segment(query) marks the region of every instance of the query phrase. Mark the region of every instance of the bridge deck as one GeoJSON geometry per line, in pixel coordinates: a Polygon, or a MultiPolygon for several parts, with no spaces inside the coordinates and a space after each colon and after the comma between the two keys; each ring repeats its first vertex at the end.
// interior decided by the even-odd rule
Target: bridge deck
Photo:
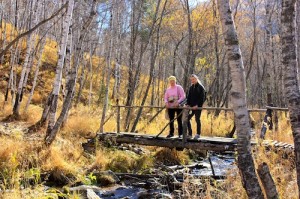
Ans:
{"type": "MultiPolygon", "coordinates": [[[[154,135],[150,135],[133,133],[123,132],[118,134],[114,132],[107,132],[105,133],[99,133],[98,136],[99,140],[111,139],[118,143],[126,143],[150,146],[155,146],[173,148],[186,148],[194,150],[200,150],[223,151],[231,151],[235,149],[238,141],[234,138],[216,137],[211,137],[201,136],[200,139],[194,140],[196,139],[189,139],[185,142],[183,142],[182,138],[174,137],[170,138],[162,137],[157,137],[154,135]]],[[[252,141],[253,146],[257,142],[252,141]]]]}
{"type": "MultiPolygon", "coordinates": [[[[195,140],[193,139],[189,139],[185,142],[183,142],[183,139],[177,137],[167,138],[162,136],[158,137],[154,135],[150,135],[133,133],[124,132],[120,133],[112,132],[107,132],[105,133],[99,133],[95,138],[91,139],[86,143],[82,144],[84,149],[89,151],[93,151],[95,145],[95,139],[102,141],[109,140],[120,144],[124,143],[129,144],[133,144],[149,146],[153,146],[182,149],[185,148],[195,150],[206,150],[222,152],[223,151],[235,151],[237,144],[237,139],[233,138],[217,137],[211,137],[201,136],[200,139],[195,140]]],[[[294,145],[277,141],[271,140],[264,140],[261,142],[251,141],[252,146],[258,144],[266,148],[266,150],[271,150],[277,153],[279,152],[289,156],[294,154],[294,145]]]]}

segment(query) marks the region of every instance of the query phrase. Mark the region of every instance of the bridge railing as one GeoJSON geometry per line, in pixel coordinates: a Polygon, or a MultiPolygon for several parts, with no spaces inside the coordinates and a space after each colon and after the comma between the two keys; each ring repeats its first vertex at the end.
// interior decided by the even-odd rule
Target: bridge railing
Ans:
{"type": "MultiPolygon", "coordinates": [[[[233,112],[233,108],[213,107],[197,107],[197,108],[182,106],[184,107],[169,108],[172,109],[183,109],[182,113],[181,111],[182,116],[183,128],[183,137],[182,141],[185,143],[187,140],[187,129],[188,115],[190,110],[198,110],[219,111],[224,111],[233,112]]],[[[263,109],[259,108],[251,108],[247,110],[250,112],[258,112],[265,113],[265,115],[262,126],[260,138],[264,139],[267,128],[272,124],[272,112],[275,111],[280,111],[287,112],[288,108],[275,107],[271,106],[267,106],[263,109]]],[[[152,118],[149,123],[151,123],[159,113],[160,113],[167,107],[163,106],[141,106],[135,105],[131,106],[121,105],[113,105],[111,107],[113,108],[117,108],[117,133],[120,133],[120,118],[121,116],[120,111],[121,113],[120,108],[131,109],[144,108],[157,109],[161,109],[152,118]]],[[[157,137],[161,135],[168,126],[170,122],[155,136],[157,137]]],[[[175,117],[173,121],[177,119],[178,115],[177,117],[175,117]]]]}

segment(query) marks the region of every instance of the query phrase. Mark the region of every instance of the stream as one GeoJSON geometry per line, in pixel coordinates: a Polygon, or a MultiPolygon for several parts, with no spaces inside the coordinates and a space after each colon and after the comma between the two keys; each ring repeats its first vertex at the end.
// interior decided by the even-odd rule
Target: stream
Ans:
{"type": "MultiPolygon", "coordinates": [[[[175,198],[173,193],[170,192],[167,186],[162,185],[161,187],[149,188],[145,188],[142,182],[140,187],[138,183],[133,185],[132,183],[124,181],[122,185],[111,187],[100,191],[96,193],[100,198],[105,199],[119,199],[123,198],[130,199],[137,199],[144,198],[142,199],[153,198],[175,198]]],[[[213,176],[213,173],[209,159],[208,157],[202,161],[198,161],[191,165],[189,165],[189,168],[183,167],[182,165],[172,166],[171,168],[176,169],[176,173],[179,174],[191,177],[200,183],[200,180],[196,179],[202,177],[208,177],[213,176]]],[[[223,154],[212,153],[210,156],[211,161],[214,170],[215,176],[224,178],[229,170],[236,168],[235,162],[234,153],[221,153],[223,154]]],[[[176,178],[178,182],[182,182],[184,180],[181,178],[176,178]]],[[[154,179],[147,179],[150,180],[156,180],[154,179]]],[[[175,192],[178,191],[180,190],[175,190],[175,192]]]]}

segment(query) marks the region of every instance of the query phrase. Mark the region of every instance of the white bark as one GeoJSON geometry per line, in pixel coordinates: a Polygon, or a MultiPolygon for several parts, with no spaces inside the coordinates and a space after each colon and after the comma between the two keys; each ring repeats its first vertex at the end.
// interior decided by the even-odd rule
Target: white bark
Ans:
{"type": "Polygon", "coordinates": [[[298,82],[300,87],[300,1],[298,0],[296,3],[296,28],[297,32],[296,30],[297,36],[296,34],[297,38],[297,54],[298,76],[298,82]]]}
{"type": "Polygon", "coordinates": [[[298,72],[297,63],[297,59],[296,28],[296,24],[295,17],[296,11],[296,0],[282,0],[282,11],[281,15],[282,29],[282,36],[281,40],[282,48],[282,63],[284,67],[284,89],[288,104],[290,119],[294,140],[295,151],[296,165],[297,176],[298,192],[299,195],[300,191],[300,94],[299,83],[297,79],[298,72]]]}
{"type": "MultiPolygon", "coordinates": [[[[31,69],[30,59],[31,59],[33,48],[34,47],[35,31],[33,31],[28,37],[24,63],[22,67],[22,69],[17,92],[14,106],[13,113],[15,116],[19,116],[21,102],[22,100],[24,91],[27,84],[29,73],[31,69]]],[[[32,8],[34,8],[34,10],[31,10],[35,16],[35,18],[32,24],[30,25],[34,26],[37,24],[38,18],[37,14],[39,9],[39,8],[38,4],[35,8],[35,4],[33,2],[32,8]]]]}
{"type": "Polygon", "coordinates": [[[90,81],[89,90],[88,105],[90,108],[92,101],[92,97],[93,97],[92,93],[93,87],[93,71],[92,58],[93,54],[92,53],[92,45],[90,45],[90,50],[89,65],[90,81]]]}
{"type": "MultiPolygon", "coordinates": [[[[272,13],[271,0],[266,0],[266,4],[265,8],[266,12],[265,23],[266,27],[265,48],[265,60],[266,64],[265,68],[266,74],[266,93],[267,95],[272,93],[272,82],[271,84],[272,75],[271,75],[273,71],[272,69],[271,62],[272,57],[271,50],[271,38],[272,30],[271,15],[272,13]]],[[[266,102],[269,103],[271,102],[266,102]]]]}
{"type": "Polygon", "coordinates": [[[229,64],[232,81],[231,97],[235,118],[236,129],[238,137],[237,152],[238,150],[238,167],[240,171],[241,176],[243,185],[246,191],[249,198],[264,198],[256,173],[251,151],[250,138],[250,124],[246,98],[246,83],[244,67],[238,39],[235,26],[233,19],[231,10],[229,0],[218,0],[218,5],[219,13],[222,24],[222,28],[226,45],[229,64]]]}
{"type": "MultiPolygon", "coordinates": [[[[71,68],[68,81],[66,86],[66,90],[67,90],[65,99],[63,103],[62,110],[57,120],[54,125],[51,129],[47,128],[47,134],[45,140],[46,145],[50,145],[54,140],[62,124],[66,119],[71,106],[74,95],[77,78],[78,71],[80,60],[84,51],[82,49],[83,42],[87,34],[88,29],[93,20],[93,19],[96,14],[97,5],[97,1],[93,0],[93,3],[91,7],[91,11],[81,30],[77,46],[76,45],[75,55],[72,57],[75,59],[73,63],[74,63],[72,68],[71,66],[71,68]]],[[[71,17],[70,20],[72,19],[71,17]]]]}
{"type": "Polygon", "coordinates": [[[46,42],[46,37],[44,37],[41,42],[38,53],[37,52],[38,56],[38,62],[36,66],[33,82],[30,94],[27,101],[24,111],[26,113],[31,102],[35,89],[36,86],[39,73],[39,70],[42,63],[42,56],[44,51],[44,47],[46,42]]]}
{"type": "Polygon", "coordinates": [[[57,62],[55,78],[51,95],[51,106],[49,112],[49,121],[48,126],[47,133],[51,133],[50,132],[53,127],[55,123],[57,107],[58,98],[61,86],[63,68],[67,45],[70,22],[72,18],[73,9],[74,5],[74,0],[69,0],[68,3],[67,11],[65,16],[63,19],[62,34],[61,43],[58,55],[59,55],[58,62],[57,62]]]}
{"type": "MultiPolygon", "coordinates": [[[[33,54],[33,50],[35,43],[36,35],[36,31],[30,35],[30,41],[31,39],[30,45],[30,49],[29,60],[26,67],[26,72],[23,84],[23,90],[24,91],[26,86],[27,86],[28,77],[32,67],[33,54]]],[[[39,8],[39,4],[37,2],[37,4],[36,8],[35,8],[33,13],[33,17],[35,17],[33,21],[32,26],[35,26],[38,22],[40,12],[39,8]]],[[[34,7],[36,6],[35,5],[31,5],[34,7]]],[[[22,96],[23,94],[23,92],[22,91],[22,96]]],[[[22,98],[21,99],[22,101],[22,98]]]]}
{"type": "Polygon", "coordinates": [[[110,84],[111,69],[112,51],[113,46],[114,42],[115,30],[114,31],[115,18],[115,14],[116,0],[114,0],[112,6],[111,10],[110,29],[111,34],[109,41],[107,54],[106,61],[106,67],[107,75],[105,89],[105,97],[103,105],[101,121],[100,120],[100,125],[99,132],[102,133],[104,132],[104,126],[106,114],[107,109],[108,105],[109,90],[110,84]]]}

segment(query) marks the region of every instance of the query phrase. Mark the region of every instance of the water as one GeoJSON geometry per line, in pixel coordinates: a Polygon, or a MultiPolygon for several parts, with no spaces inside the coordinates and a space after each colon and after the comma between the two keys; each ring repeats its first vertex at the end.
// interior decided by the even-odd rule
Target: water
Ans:
{"type": "Polygon", "coordinates": [[[133,199],[137,199],[144,198],[142,199],[151,198],[156,195],[156,198],[172,198],[170,194],[169,193],[165,193],[161,190],[147,190],[143,188],[130,186],[121,186],[119,187],[118,187],[113,190],[105,191],[98,193],[98,194],[101,198],[102,199],[119,199],[124,198],[133,199]]]}
{"type": "MultiPolygon", "coordinates": [[[[211,155],[211,160],[216,177],[217,176],[226,176],[229,170],[236,168],[234,156],[227,156],[213,155],[212,157],[211,155]]],[[[196,168],[191,171],[191,174],[195,176],[212,176],[213,174],[211,166],[208,159],[207,159],[203,161],[202,164],[205,168],[199,169],[196,168]]]]}
{"type": "MultiPolygon", "coordinates": [[[[146,189],[142,187],[137,186],[133,186],[133,184],[128,184],[127,186],[123,186],[115,187],[109,190],[99,192],[98,195],[103,199],[118,199],[122,198],[135,199],[143,198],[144,199],[156,197],[154,198],[172,198],[171,194],[165,189],[160,188],[152,189],[146,189]]],[[[231,169],[236,168],[234,154],[215,154],[211,155],[211,159],[214,170],[216,176],[226,176],[227,172],[231,169]]],[[[199,177],[203,176],[207,177],[213,175],[212,172],[211,166],[208,159],[200,161],[193,167],[189,169],[188,175],[195,177],[199,177]]],[[[179,174],[187,171],[186,169],[177,170],[179,174]]],[[[179,181],[182,179],[178,179],[179,181]]]]}

